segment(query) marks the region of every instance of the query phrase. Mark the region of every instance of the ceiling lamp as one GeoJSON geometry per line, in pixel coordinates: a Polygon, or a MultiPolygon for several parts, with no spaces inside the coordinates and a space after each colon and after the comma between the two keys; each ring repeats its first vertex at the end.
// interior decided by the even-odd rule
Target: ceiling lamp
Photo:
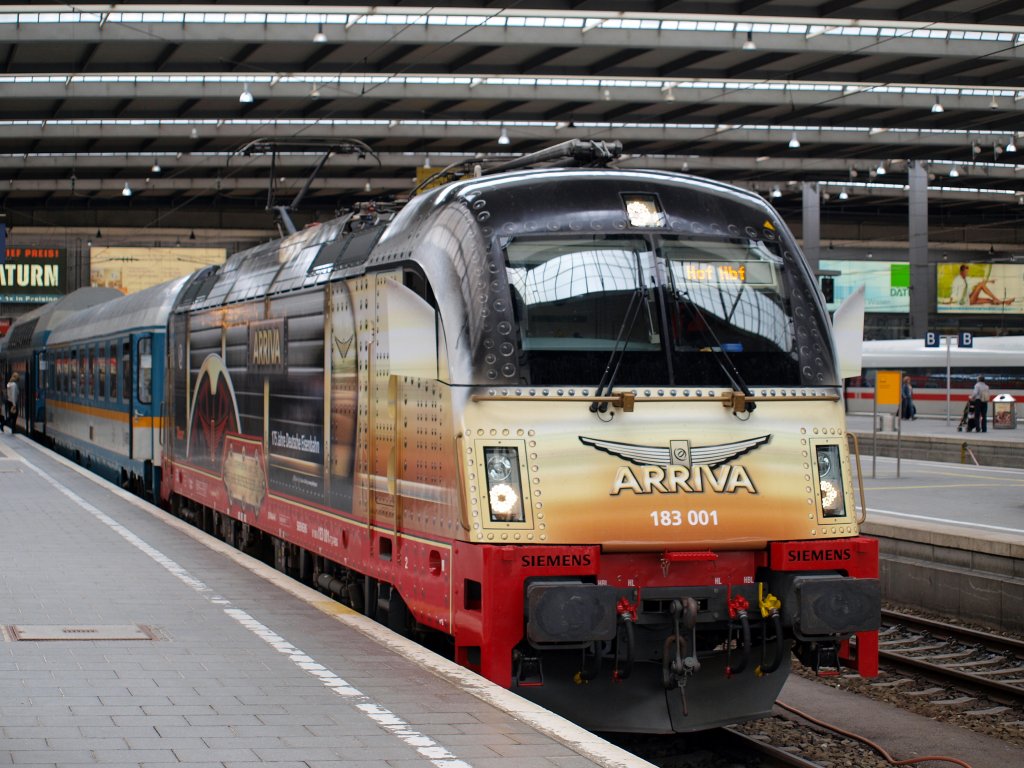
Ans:
{"type": "Polygon", "coordinates": [[[128,182],[126,181],[122,190],[121,194],[125,197],[130,197],[133,193],[130,187],[128,182]]]}
{"type": "Polygon", "coordinates": [[[670,102],[675,101],[675,98],[672,84],[665,84],[662,88],[664,95],[664,100],[670,102]]]}
{"type": "Polygon", "coordinates": [[[190,232],[189,239],[194,241],[196,239],[196,235],[195,234],[194,229],[190,232]]]}
{"type": "Polygon", "coordinates": [[[791,138],[788,143],[789,148],[793,149],[800,148],[801,144],[797,136],[795,130],[792,134],[791,138]]]}
{"type": "Polygon", "coordinates": [[[954,165],[950,170],[949,175],[951,178],[955,178],[959,177],[960,173],[958,167],[954,165]]]}
{"type": "Polygon", "coordinates": [[[318,30],[313,38],[313,42],[318,44],[327,43],[328,39],[323,30],[323,24],[321,21],[318,25],[318,30]]]}
{"type": "Polygon", "coordinates": [[[884,161],[881,161],[876,169],[876,175],[879,176],[885,175],[887,171],[885,166],[884,161]]]}
{"type": "Polygon", "coordinates": [[[156,173],[161,173],[162,169],[157,159],[155,157],[154,162],[151,168],[151,172],[155,174],[156,173]]]}
{"type": "Polygon", "coordinates": [[[253,95],[249,89],[247,81],[246,83],[243,83],[243,89],[239,97],[239,101],[242,103],[252,103],[254,99],[253,95]]]}
{"type": "Polygon", "coordinates": [[[780,187],[776,185],[772,188],[771,193],[771,197],[775,199],[782,197],[782,193],[780,187]]]}
{"type": "Polygon", "coordinates": [[[932,105],[931,110],[932,113],[941,113],[945,111],[939,100],[938,96],[936,96],[935,103],[932,105]]]}
{"type": "Polygon", "coordinates": [[[1015,153],[1017,150],[1016,146],[1014,142],[1014,137],[1011,136],[1006,145],[1005,150],[1006,152],[1015,153]]]}
{"type": "Polygon", "coordinates": [[[499,145],[507,145],[510,143],[510,139],[508,135],[506,127],[502,127],[497,141],[499,145]]]}
{"type": "Polygon", "coordinates": [[[198,139],[199,137],[198,129],[196,127],[192,127],[190,133],[190,138],[193,139],[198,139]]]}
{"type": "Polygon", "coordinates": [[[366,193],[372,192],[372,187],[371,182],[368,178],[364,186],[364,192],[368,192],[366,193]]]}
{"type": "Polygon", "coordinates": [[[318,87],[314,86],[310,94],[310,98],[313,100],[316,100],[320,98],[320,91],[318,87]]]}
{"type": "Polygon", "coordinates": [[[849,196],[847,191],[845,187],[844,186],[838,196],[839,200],[847,200],[849,196]]]}
{"type": "Polygon", "coordinates": [[[989,107],[992,110],[998,110],[999,106],[998,102],[994,94],[990,102],[989,107]]]}
{"type": "Polygon", "coordinates": [[[752,39],[752,31],[748,31],[747,34],[746,41],[742,45],[742,50],[747,51],[753,51],[757,49],[756,43],[752,39]]]}

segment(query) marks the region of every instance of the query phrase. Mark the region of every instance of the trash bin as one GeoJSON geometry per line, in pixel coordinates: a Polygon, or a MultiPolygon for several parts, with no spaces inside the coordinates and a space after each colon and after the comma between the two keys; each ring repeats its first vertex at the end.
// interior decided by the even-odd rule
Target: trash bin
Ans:
{"type": "Polygon", "coordinates": [[[1016,421],[1015,406],[1015,398],[1008,394],[998,394],[992,401],[992,425],[994,429],[1015,429],[1017,425],[1016,421]]]}

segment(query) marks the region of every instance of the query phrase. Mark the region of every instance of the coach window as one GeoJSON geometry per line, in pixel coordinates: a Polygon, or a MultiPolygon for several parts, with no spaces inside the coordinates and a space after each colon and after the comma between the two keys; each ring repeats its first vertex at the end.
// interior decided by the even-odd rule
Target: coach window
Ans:
{"type": "Polygon", "coordinates": [[[110,398],[112,402],[118,401],[118,379],[119,373],[117,353],[117,341],[110,343],[109,352],[108,364],[110,375],[110,398]]]}
{"type": "Polygon", "coordinates": [[[71,351],[70,382],[70,393],[72,397],[77,396],[78,392],[78,379],[79,371],[78,350],[76,349],[71,351]]]}
{"type": "Polygon", "coordinates": [[[126,340],[122,340],[121,345],[121,385],[120,389],[123,399],[129,400],[131,396],[129,384],[131,367],[130,352],[129,342],[126,340]]]}
{"type": "Polygon", "coordinates": [[[87,374],[85,394],[87,399],[93,399],[95,395],[95,347],[90,346],[88,349],[88,355],[87,374]]]}
{"type": "Polygon", "coordinates": [[[98,390],[97,395],[100,400],[105,400],[107,396],[107,378],[108,374],[107,365],[107,351],[105,343],[99,344],[97,360],[98,366],[98,390]]]}
{"type": "Polygon", "coordinates": [[[151,338],[148,337],[139,339],[137,347],[139,372],[138,379],[138,398],[140,403],[148,403],[152,402],[152,342],[151,338]]]}

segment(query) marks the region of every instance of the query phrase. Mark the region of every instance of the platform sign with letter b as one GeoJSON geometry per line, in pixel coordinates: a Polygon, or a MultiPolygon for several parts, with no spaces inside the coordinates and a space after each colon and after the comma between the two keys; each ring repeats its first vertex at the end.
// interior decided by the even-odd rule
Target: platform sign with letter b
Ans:
{"type": "Polygon", "coordinates": [[[941,337],[937,332],[927,331],[925,334],[924,343],[926,348],[935,348],[939,346],[941,337]]]}
{"type": "Polygon", "coordinates": [[[961,348],[973,348],[973,333],[969,332],[960,332],[958,338],[958,346],[961,348]]]}

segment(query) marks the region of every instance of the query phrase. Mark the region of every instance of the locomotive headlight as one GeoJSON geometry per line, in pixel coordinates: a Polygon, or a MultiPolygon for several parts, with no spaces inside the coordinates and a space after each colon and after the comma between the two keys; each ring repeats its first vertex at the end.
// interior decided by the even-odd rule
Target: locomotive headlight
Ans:
{"type": "Polygon", "coordinates": [[[522,500],[522,486],[518,448],[513,447],[484,447],[484,462],[487,480],[488,503],[491,522],[524,522],[525,512],[522,500]]]}
{"type": "Polygon", "coordinates": [[[818,445],[816,449],[816,468],[820,497],[821,510],[824,517],[844,517],[846,514],[839,449],[838,445],[818,445]]]}
{"type": "Polygon", "coordinates": [[[490,453],[486,461],[487,475],[489,483],[502,483],[507,480],[512,474],[512,463],[508,455],[501,453],[490,453]]]}

